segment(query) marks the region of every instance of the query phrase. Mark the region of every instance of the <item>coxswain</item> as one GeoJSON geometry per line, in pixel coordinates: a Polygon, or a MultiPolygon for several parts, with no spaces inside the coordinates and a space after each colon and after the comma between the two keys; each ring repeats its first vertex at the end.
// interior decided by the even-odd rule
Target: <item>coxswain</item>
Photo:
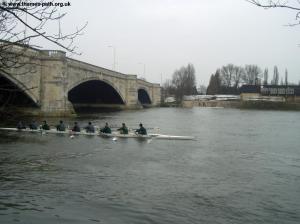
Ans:
{"type": "Polygon", "coordinates": [[[50,130],[50,129],[49,125],[48,125],[46,120],[44,120],[42,125],[41,128],[43,130],[50,130]]]}
{"type": "Polygon", "coordinates": [[[37,130],[38,128],[37,122],[34,120],[33,119],[29,126],[30,129],[33,130],[37,130]]]}
{"type": "Polygon", "coordinates": [[[120,131],[120,134],[128,134],[128,129],[125,124],[126,123],[122,123],[122,127],[116,130],[120,131]]]}
{"type": "Polygon", "coordinates": [[[111,134],[111,130],[108,124],[109,123],[106,123],[104,128],[100,129],[101,134],[102,133],[111,134]]]}
{"type": "Polygon", "coordinates": [[[81,132],[80,127],[77,122],[74,122],[74,127],[72,129],[73,132],[80,132],[80,130],[81,132]]]}
{"type": "Polygon", "coordinates": [[[61,119],[59,123],[56,127],[57,131],[65,131],[65,129],[66,129],[64,124],[62,120],[61,119]]]}
{"type": "Polygon", "coordinates": [[[22,121],[19,121],[17,125],[17,129],[20,130],[22,129],[26,129],[26,127],[23,123],[22,121]]]}
{"type": "Polygon", "coordinates": [[[89,122],[87,126],[85,128],[86,132],[89,133],[94,133],[95,131],[95,129],[91,122],[89,122]]]}
{"type": "Polygon", "coordinates": [[[141,127],[134,132],[140,135],[147,135],[147,132],[145,128],[144,128],[142,123],[141,123],[138,125],[141,127]]]}

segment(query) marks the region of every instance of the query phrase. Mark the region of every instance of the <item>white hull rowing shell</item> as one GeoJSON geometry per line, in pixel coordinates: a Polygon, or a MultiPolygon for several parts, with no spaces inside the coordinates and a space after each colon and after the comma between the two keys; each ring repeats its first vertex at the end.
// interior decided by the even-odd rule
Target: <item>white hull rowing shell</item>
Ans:
{"type": "Polygon", "coordinates": [[[0,128],[0,130],[5,131],[23,132],[36,133],[58,134],[78,135],[99,136],[107,137],[128,138],[151,139],[158,139],[179,140],[192,140],[196,139],[192,136],[176,136],[170,135],[156,134],[150,133],[147,135],[138,135],[134,133],[125,134],[115,133],[107,134],[94,132],[96,133],[89,133],[84,131],[78,132],[74,132],[70,130],[66,131],[58,131],[55,129],[47,130],[37,129],[39,130],[26,129],[8,128],[0,128]]]}

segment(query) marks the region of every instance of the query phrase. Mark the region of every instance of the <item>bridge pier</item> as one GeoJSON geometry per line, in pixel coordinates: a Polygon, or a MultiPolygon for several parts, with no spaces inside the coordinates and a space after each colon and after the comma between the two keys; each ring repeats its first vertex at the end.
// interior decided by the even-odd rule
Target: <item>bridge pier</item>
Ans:
{"type": "Polygon", "coordinates": [[[71,102],[68,101],[67,88],[68,81],[67,72],[67,61],[64,52],[56,51],[58,52],[45,52],[52,56],[47,58],[47,60],[42,60],[40,83],[40,115],[45,116],[71,116],[75,114],[75,112],[71,102]]]}

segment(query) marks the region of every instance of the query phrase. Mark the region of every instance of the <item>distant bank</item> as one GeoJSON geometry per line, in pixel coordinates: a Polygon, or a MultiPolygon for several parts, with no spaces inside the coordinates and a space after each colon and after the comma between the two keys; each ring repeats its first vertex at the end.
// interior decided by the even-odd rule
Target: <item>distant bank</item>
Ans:
{"type": "MultiPolygon", "coordinates": [[[[277,110],[295,110],[300,111],[300,86],[286,86],[266,85],[262,86],[256,85],[245,85],[240,88],[240,95],[207,95],[185,96],[180,104],[176,104],[187,108],[196,107],[218,107],[229,108],[252,109],[277,110]]],[[[172,104],[166,102],[166,105],[177,105],[173,102],[172,104]]]]}

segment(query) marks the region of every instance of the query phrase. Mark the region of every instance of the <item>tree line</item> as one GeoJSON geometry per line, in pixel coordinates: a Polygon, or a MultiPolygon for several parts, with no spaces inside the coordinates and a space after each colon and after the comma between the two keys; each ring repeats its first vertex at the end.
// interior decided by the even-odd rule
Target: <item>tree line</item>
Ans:
{"type": "Polygon", "coordinates": [[[274,65],[273,76],[269,82],[269,71],[266,67],[263,71],[258,65],[253,65],[237,66],[233,64],[228,64],[217,69],[215,73],[211,75],[208,87],[207,88],[207,95],[218,94],[239,94],[239,90],[240,86],[245,85],[269,85],[267,84],[276,85],[286,85],[290,84],[288,81],[288,72],[286,68],[283,80],[282,76],[281,79],[278,71],[278,67],[274,65]]]}
{"type": "Polygon", "coordinates": [[[187,65],[188,66],[183,66],[175,71],[173,74],[172,79],[167,79],[162,88],[164,96],[175,96],[176,100],[180,102],[184,95],[190,95],[205,94],[209,95],[220,94],[239,94],[241,90],[239,90],[242,85],[289,85],[294,83],[289,83],[288,78],[288,71],[286,68],[285,71],[284,76],[280,77],[279,71],[277,66],[274,65],[273,74],[269,76],[269,71],[267,67],[263,70],[257,65],[246,65],[243,67],[232,64],[228,64],[217,69],[215,73],[211,75],[208,87],[207,88],[201,84],[197,90],[196,86],[196,82],[195,69],[192,63],[187,65]]]}

